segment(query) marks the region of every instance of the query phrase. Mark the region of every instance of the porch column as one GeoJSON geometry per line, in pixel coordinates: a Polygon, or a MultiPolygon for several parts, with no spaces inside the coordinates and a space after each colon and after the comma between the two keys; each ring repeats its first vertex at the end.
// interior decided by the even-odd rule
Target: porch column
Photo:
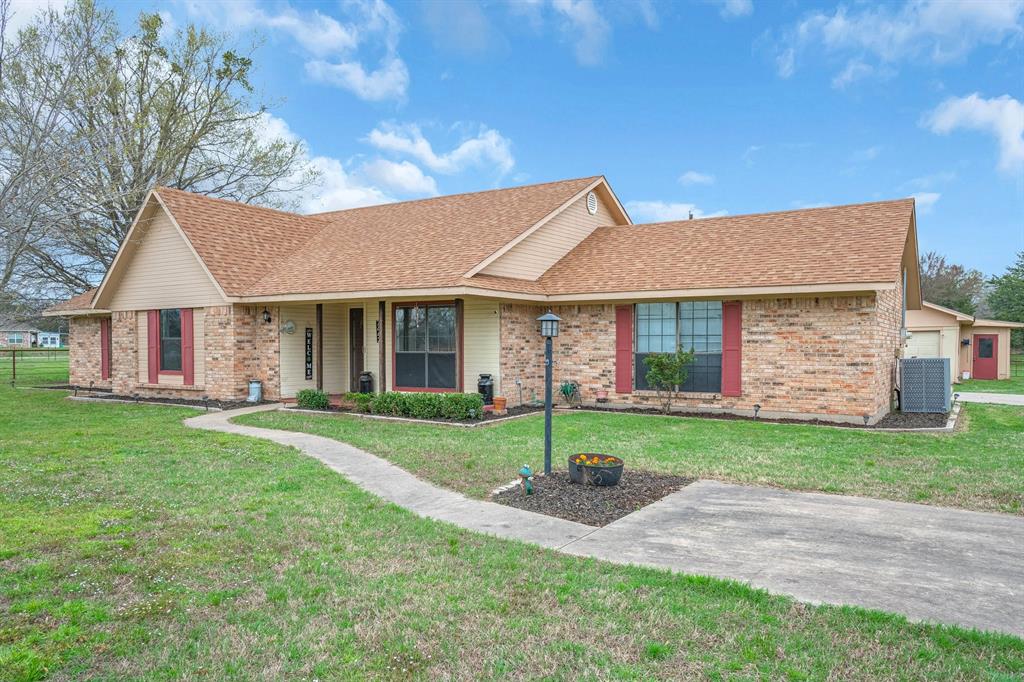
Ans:
{"type": "Polygon", "coordinates": [[[384,300],[380,300],[378,304],[378,326],[379,330],[378,347],[379,362],[378,377],[378,383],[380,392],[387,392],[387,386],[386,362],[387,330],[386,304],[384,300]]]}

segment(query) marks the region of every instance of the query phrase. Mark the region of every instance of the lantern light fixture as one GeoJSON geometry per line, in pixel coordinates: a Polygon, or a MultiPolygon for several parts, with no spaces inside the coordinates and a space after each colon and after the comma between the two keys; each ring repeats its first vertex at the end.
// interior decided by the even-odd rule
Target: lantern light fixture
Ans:
{"type": "Polygon", "coordinates": [[[537,318],[541,325],[541,336],[548,338],[558,337],[559,333],[559,323],[562,319],[549,310],[547,313],[537,318]]]}

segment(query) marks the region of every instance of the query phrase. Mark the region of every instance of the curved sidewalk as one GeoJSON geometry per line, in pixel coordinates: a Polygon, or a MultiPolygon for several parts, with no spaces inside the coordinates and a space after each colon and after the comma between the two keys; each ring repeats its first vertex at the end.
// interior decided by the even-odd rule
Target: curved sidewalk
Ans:
{"type": "Polygon", "coordinates": [[[380,458],[349,445],[320,436],[232,424],[231,417],[277,407],[261,406],[192,417],[184,422],[191,427],[262,438],[300,449],[374,494],[425,517],[453,523],[464,528],[615,563],[643,565],[736,580],[809,602],[854,605],[903,614],[911,618],[1024,635],[1024,518],[1006,514],[993,514],[857,497],[784,491],[701,480],[600,529],[464,496],[433,485],[380,458]]]}

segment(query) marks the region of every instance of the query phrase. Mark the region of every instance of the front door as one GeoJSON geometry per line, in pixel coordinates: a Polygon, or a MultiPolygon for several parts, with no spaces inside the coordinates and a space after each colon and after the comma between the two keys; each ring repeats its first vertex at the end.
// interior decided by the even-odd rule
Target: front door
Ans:
{"type": "Polygon", "coordinates": [[[993,334],[975,334],[974,339],[973,372],[973,377],[977,379],[989,379],[994,380],[998,378],[998,336],[993,334]]]}
{"type": "Polygon", "coordinates": [[[364,368],[364,317],[362,308],[354,308],[349,310],[349,342],[350,356],[349,360],[350,374],[350,390],[359,391],[359,377],[364,368]]]}

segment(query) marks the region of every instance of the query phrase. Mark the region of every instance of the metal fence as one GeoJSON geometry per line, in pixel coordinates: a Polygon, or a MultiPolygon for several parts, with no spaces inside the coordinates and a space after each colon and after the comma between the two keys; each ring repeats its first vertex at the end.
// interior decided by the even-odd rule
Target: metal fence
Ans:
{"type": "Polygon", "coordinates": [[[1011,377],[1019,377],[1024,378],[1024,354],[1012,354],[1010,363],[1011,377]]]}
{"type": "Polygon", "coordinates": [[[0,383],[13,386],[29,386],[67,384],[69,380],[68,349],[0,349],[0,383]]]}

